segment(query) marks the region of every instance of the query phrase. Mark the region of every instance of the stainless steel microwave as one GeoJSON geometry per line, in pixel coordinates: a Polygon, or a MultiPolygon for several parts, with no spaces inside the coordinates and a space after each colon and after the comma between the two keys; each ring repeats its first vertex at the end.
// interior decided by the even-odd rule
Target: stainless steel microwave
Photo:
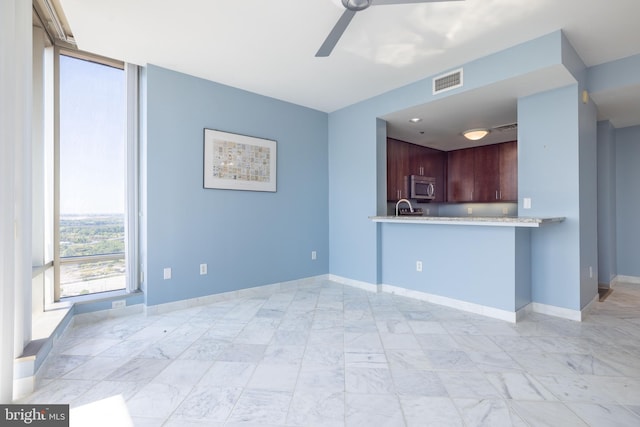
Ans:
{"type": "Polygon", "coordinates": [[[436,179],[433,177],[429,177],[418,175],[410,175],[405,177],[405,185],[409,198],[424,201],[430,201],[435,199],[436,191],[436,179]]]}

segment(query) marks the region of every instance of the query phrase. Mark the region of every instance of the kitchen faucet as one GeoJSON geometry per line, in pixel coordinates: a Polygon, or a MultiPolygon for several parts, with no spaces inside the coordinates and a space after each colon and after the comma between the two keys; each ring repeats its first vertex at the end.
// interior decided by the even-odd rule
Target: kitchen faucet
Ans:
{"type": "Polygon", "coordinates": [[[414,211],[410,202],[408,199],[400,199],[396,204],[395,211],[395,215],[398,216],[399,212],[399,204],[402,202],[406,202],[408,205],[411,213],[415,212],[414,211]]]}

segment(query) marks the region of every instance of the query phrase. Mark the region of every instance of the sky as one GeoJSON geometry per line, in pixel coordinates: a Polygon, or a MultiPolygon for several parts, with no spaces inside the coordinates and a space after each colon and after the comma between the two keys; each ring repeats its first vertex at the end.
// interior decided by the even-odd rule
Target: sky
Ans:
{"type": "Polygon", "coordinates": [[[65,56],[60,56],[60,214],[83,214],[124,213],[125,189],[125,148],[126,130],[125,109],[126,105],[125,74],[123,70],[65,56]]]}

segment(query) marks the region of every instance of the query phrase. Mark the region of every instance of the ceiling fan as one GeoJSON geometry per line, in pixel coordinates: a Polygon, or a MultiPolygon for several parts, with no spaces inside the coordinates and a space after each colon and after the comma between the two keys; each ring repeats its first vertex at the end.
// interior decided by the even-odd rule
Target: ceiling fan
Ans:
{"type": "Polygon", "coordinates": [[[366,9],[371,6],[385,5],[423,3],[451,1],[462,1],[460,0],[341,0],[345,10],[334,27],[329,34],[315,56],[318,57],[328,57],[332,51],[354,16],[358,12],[366,9]]]}

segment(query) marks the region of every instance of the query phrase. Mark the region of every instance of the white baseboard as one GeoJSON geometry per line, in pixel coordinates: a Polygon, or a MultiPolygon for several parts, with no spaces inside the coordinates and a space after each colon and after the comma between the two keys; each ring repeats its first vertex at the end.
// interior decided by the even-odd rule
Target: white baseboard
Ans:
{"type": "Polygon", "coordinates": [[[329,280],[345,285],[354,287],[372,292],[383,292],[415,299],[457,309],[464,311],[514,323],[524,315],[524,311],[513,312],[455,299],[413,290],[387,284],[376,285],[369,283],[350,279],[335,275],[329,275],[329,280]]]}
{"type": "Polygon", "coordinates": [[[144,307],[146,315],[162,314],[177,310],[186,309],[199,306],[211,304],[237,298],[246,298],[260,296],[268,296],[281,291],[303,288],[316,285],[328,279],[328,275],[319,275],[306,278],[248,288],[188,299],[144,307]]]}
{"type": "Polygon", "coordinates": [[[538,313],[570,320],[578,321],[582,321],[582,315],[580,310],[574,310],[540,303],[532,302],[530,304],[532,312],[538,313]]]}
{"type": "Polygon", "coordinates": [[[513,312],[492,307],[464,301],[447,297],[427,293],[390,285],[382,285],[382,291],[393,294],[415,299],[440,305],[488,317],[515,323],[517,319],[517,312],[513,312]]]}
{"type": "Polygon", "coordinates": [[[640,277],[634,276],[633,276],[616,275],[612,280],[610,283],[611,288],[612,287],[619,283],[639,284],[640,286],[640,277]]]}
{"type": "Polygon", "coordinates": [[[555,306],[534,302],[530,303],[531,311],[533,312],[547,315],[566,319],[581,322],[588,316],[589,312],[593,309],[594,305],[600,297],[596,294],[592,300],[581,310],[576,310],[555,306]]]}
{"type": "MultiPolygon", "coordinates": [[[[385,284],[377,285],[345,278],[340,276],[333,275],[329,275],[329,280],[346,285],[373,292],[384,292],[428,302],[472,313],[513,323],[520,321],[529,314],[533,312],[576,321],[583,321],[598,300],[598,295],[596,294],[593,299],[586,307],[581,310],[575,310],[544,304],[534,302],[530,303],[514,312],[442,296],[385,284]]],[[[627,284],[629,280],[624,280],[627,284]]]]}
{"type": "Polygon", "coordinates": [[[379,286],[367,282],[350,279],[340,276],[329,274],[328,276],[328,280],[345,285],[360,289],[371,292],[376,293],[380,291],[379,286]]]}

